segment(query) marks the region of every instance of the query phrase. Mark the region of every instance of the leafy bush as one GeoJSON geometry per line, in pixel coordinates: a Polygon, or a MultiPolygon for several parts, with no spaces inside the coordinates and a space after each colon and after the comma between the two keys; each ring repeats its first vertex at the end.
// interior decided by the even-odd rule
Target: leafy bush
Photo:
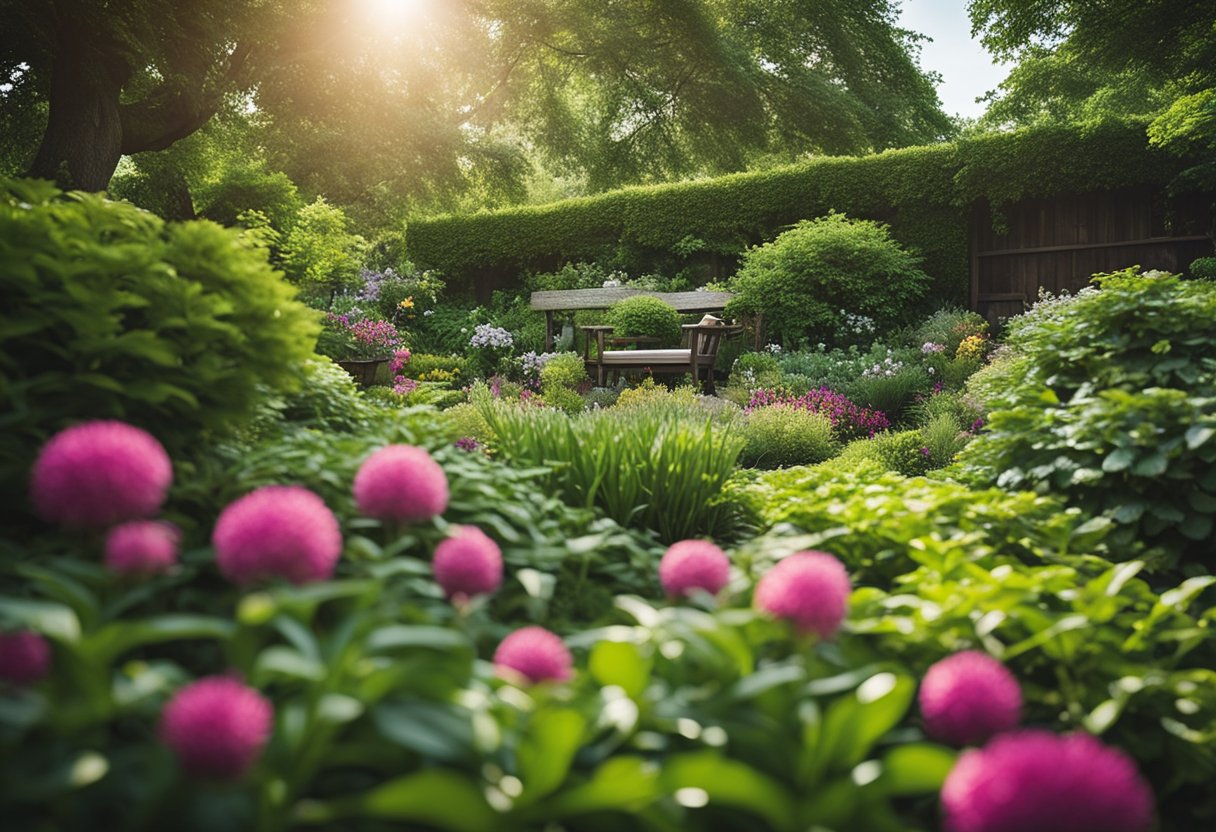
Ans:
{"type": "Polygon", "coordinates": [[[577,389],[588,380],[583,358],[573,353],[562,353],[549,359],[540,370],[540,382],[543,401],[547,405],[569,413],[578,413],[585,409],[586,403],[577,389]]]}
{"type": "Polygon", "coordinates": [[[550,469],[548,477],[541,485],[550,493],[560,493],[568,505],[598,508],[618,522],[653,529],[664,542],[713,533],[721,519],[714,505],[744,445],[743,437],[715,425],[709,416],[676,415],[666,408],[632,407],[590,411],[571,418],[557,411],[492,401],[484,403],[482,412],[495,434],[502,457],[518,465],[550,469]]]}
{"type": "Polygon", "coordinates": [[[837,213],[813,220],[802,222],[777,237],[774,241],[748,251],[730,287],[737,294],[724,311],[728,316],[763,314],[766,328],[789,346],[817,340],[842,328],[846,314],[862,314],[873,319],[879,328],[890,328],[903,323],[922,297],[930,280],[920,269],[918,259],[901,248],[884,225],[866,220],[851,220],[837,213]]]}
{"type": "Polygon", "coordinates": [[[263,165],[249,164],[226,169],[218,180],[201,184],[193,193],[200,216],[213,220],[227,226],[236,225],[241,215],[248,211],[257,211],[264,215],[275,230],[281,233],[289,229],[304,206],[294,182],[284,173],[270,170],[263,165]]]}
{"type": "Polygon", "coordinates": [[[868,460],[876,462],[884,470],[907,476],[920,476],[935,466],[931,450],[926,446],[924,436],[920,430],[901,431],[881,433],[870,439],[859,439],[849,444],[840,455],[843,462],[852,463],[868,460]]]}
{"type": "Polygon", "coordinates": [[[797,396],[761,389],[753,394],[748,405],[749,410],[777,405],[781,405],[823,414],[830,419],[834,435],[837,439],[846,440],[871,436],[890,427],[889,421],[883,413],[859,407],[844,396],[826,388],[818,388],[797,396]]]}
{"type": "Polygon", "coordinates": [[[787,376],[798,376],[806,380],[802,382],[807,389],[824,388],[848,393],[850,387],[873,362],[869,353],[862,353],[855,346],[845,350],[835,349],[829,350],[821,346],[812,350],[784,352],[777,358],[781,369],[787,376]]]}
{"type": "Polygon", "coordinates": [[[1201,257],[1192,261],[1188,269],[1189,274],[1193,279],[1216,280],[1216,257],[1201,257]]]}
{"type": "Polygon", "coordinates": [[[981,381],[992,411],[984,432],[960,458],[969,480],[1056,494],[1092,514],[1109,516],[1120,526],[1119,541],[1162,545],[1173,555],[1207,560],[1216,534],[1213,518],[1216,502],[1216,361],[1210,346],[1216,338],[1216,285],[1169,276],[1143,279],[1130,270],[1096,278],[1102,289],[1043,303],[1008,324],[1007,355],[999,358],[981,381]]]}
{"type": "Polygon", "coordinates": [[[658,298],[644,295],[627,298],[616,303],[610,309],[608,315],[608,324],[614,327],[613,336],[632,337],[645,336],[659,339],[658,347],[671,347],[679,343],[682,333],[680,316],[673,306],[658,298]]]}
{"type": "Polygon", "coordinates": [[[909,346],[920,349],[924,344],[938,344],[942,346],[942,354],[950,356],[955,355],[961,342],[969,336],[985,336],[988,331],[988,322],[982,317],[974,312],[957,308],[945,308],[935,312],[913,331],[909,346]]]}
{"type": "Polygon", "coordinates": [[[297,387],[302,364],[310,357],[318,329],[314,314],[292,299],[295,291],[267,264],[265,252],[249,247],[238,234],[206,221],[170,224],[129,205],[82,194],[62,195],[44,182],[9,181],[0,186],[0,293],[5,298],[0,324],[0,412],[4,413],[0,442],[0,476],[10,505],[20,504],[11,492],[20,486],[31,458],[48,434],[82,418],[119,418],[154,429],[172,453],[197,442],[202,430],[225,432],[249,420],[263,390],[282,391],[297,387]]]}
{"type": "Polygon", "coordinates": [[[784,404],[776,404],[752,410],[742,422],[742,430],[747,443],[741,457],[742,464],[758,467],[773,468],[820,462],[833,456],[838,449],[833,433],[832,422],[826,414],[794,407],[784,404]]]}
{"type": "Polygon", "coordinates": [[[898,421],[919,397],[929,393],[932,385],[932,378],[914,355],[888,351],[885,357],[863,370],[861,375],[847,388],[851,398],[859,405],[887,414],[893,421],[898,421]]]}
{"type": "Polygon", "coordinates": [[[430,375],[437,371],[446,372],[457,378],[463,378],[468,375],[468,360],[459,355],[439,355],[427,353],[413,353],[408,364],[408,369],[412,377],[416,378],[430,375]]]}
{"type": "Polygon", "coordinates": [[[287,274],[293,281],[329,292],[344,286],[353,286],[358,283],[360,267],[367,253],[367,244],[364,238],[348,230],[348,220],[341,208],[331,205],[319,196],[314,202],[300,209],[295,222],[283,238],[283,266],[287,274]]]}

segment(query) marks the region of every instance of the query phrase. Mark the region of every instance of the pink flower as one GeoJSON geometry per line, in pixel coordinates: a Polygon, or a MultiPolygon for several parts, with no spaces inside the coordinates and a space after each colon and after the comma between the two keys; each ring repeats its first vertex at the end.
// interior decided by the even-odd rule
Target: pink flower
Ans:
{"type": "Polygon", "coordinates": [[[715,596],[729,582],[729,559],[719,547],[710,542],[702,540],[684,540],[671,545],[663,556],[659,566],[659,576],[664,589],[669,597],[688,596],[698,589],[715,596]]]}
{"type": "Polygon", "coordinates": [[[51,647],[43,636],[32,631],[24,630],[15,632],[0,633],[0,679],[22,686],[35,684],[43,679],[49,674],[51,665],[51,647]]]}
{"type": "Polygon", "coordinates": [[[999,735],[982,748],[964,751],[940,791],[944,813],[944,829],[953,832],[1145,832],[1153,828],[1154,801],[1151,789],[1138,772],[1132,759],[1117,748],[1106,746],[1086,733],[1060,736],[1039,729],[999,735]]]}
{"type": "Polygon", "coordinates": [[[112,528],[107,536],[105,544],[105,564],[111,571],[125,575],[148,575],[166,572],[176,563],[180,541],[180,532],[174,525],[162,521],[141,520],[127,522],[112,528]]]}
{"type": "Polygon", "coordinates": [[[959,746],[975,744],[986,740],[995,734],[1015,728],[1020,720],[1022,701],[1018,682],[1007,668],[994,658],[977,651],[964,651],[935,663],[924,676],[919,693],[919,703],[927,733],[937,740],[959,746]]]}
{"type": "Polygon", "coordinates": [[[572,657],[560,638],[552,632],[538,626],[529,626],[515,631],[506,637],[497,648],[493,660],[499,675],[509,679],[514,676],[522,676],[531,682],[554,681],[568,681],[572,674],[572,657]]]}
{"type": "Polygon", "coordinates": [[[375,452],[363,463],[356,475],[353,484],[355,500],[361,513],[384,520],[414,522],[427,520],[442,514],[447,507],[449,496],[448,482],[444,471],[423,448],[404,445],[390,445],[375,452]]]}
{"type": "Polygon", "coordinates": [[[851,585],[844,567],[833,555],[818,551],[804,551],[793,554],[780,562],[761,578],[755,589],[755,605],[775,617],[792,621],[799,630],[805,633],[813,632],[824,638],[829,638],[838,630],[845,616],[851,585]]]}
{"type": "Polygon", "coordinates": [[[273,711],[272,704],[255,690],[232,678],[214,676],[201,679],[180,690],[164,708],[160,728],[161,740],[171,748],[187,771],[195,775],[231,779],[242,777],[261,753],[272,731],[273,711]]]}
{"type": "Polygon", "coordinates": [[[342,550],[342,539],[337,520],[319,496],[302,487],[273,485],[260,488],[228,505],[218,519],[212,537],[220,570],[229,580],[241,585],[269,577],[280,577],[297,584],[326,580],[331,577],[342,550]]]}
{"type": "Polygon", "coordinates": [[[467,598],[475,595],[492,593],[500,587],[503,577],[503,561],[500,549],[496,543],[479,529],[471,526],[456,526],[454,535],[442,541],[436,548],[433,559],[434,576],[448,598],[467,598]]]}
{"type": "Polygon", "coordinates": [[[92,421],[59,432],[44,445],[33,467],[31,479],[31,498],[37,512],[45,520],[73,527],[102,528],[117,522],[151,516],[162,506],[172,479],[172,467],[168,455],[156,439],[143,430],[119,421],[92,421]]]}

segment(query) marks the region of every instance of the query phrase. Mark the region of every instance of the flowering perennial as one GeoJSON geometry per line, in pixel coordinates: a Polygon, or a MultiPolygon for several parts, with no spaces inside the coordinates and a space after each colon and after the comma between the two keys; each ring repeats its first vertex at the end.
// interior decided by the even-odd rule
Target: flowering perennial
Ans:
{"type": "Polygon", "coordinates": [[[870,437],[890,427],[890,421],[884,413],[858,406],[846,397],[825,387],[821,387],[798,396],[761,388],[754,391],[745,412],[749,413],[757,408],[779,405],[821,413],[828,417],[837,436],[843,439],[870,437]]]}
{"type": "Polygon", "coordinates": [[[429,520],[443,513],[448,506],[449,490],[446,474],[425,449],[406,445],[389,445],[373,453],[361,466],[354,479],[353,488],[356,503],[360,512],[368,516],[391,521],[416,522],[429,520]]]}
{"type": "Polygon", "coordinates": [[[460,601],[476,595],[493,593],[501,586],[503,578],[503,561],[501,551],[497,544],[478,528],[471,526],[455,526],[453,535],[442,541],[435,550],[432,566],[436,581],[443,589],[447,598],[460,601]]]}
{"type": "Polygon", "coordinates": [[[700,540],[684,540],[671,545],[662,557],[659,568],[660,581],[669,597],[688,596],[699,590],[714,596],[725,587],[729,580],[729,559],[719,547],[708,541],[700,540]]]}
{"type": "Polygon", "coordinates": [[[126,575],[148,575],[162,573],[173,567],[177,561],[181,535],[177,527],[169,523],[161,521],[141,520],[127,522],[111,529],[106,538],[104,562],[107,567],[115,573],[126,575]]]}
{"type": "Polygon", "coordinates": [[[964,651],[937,662],[926,673],[920,687],[919,702],[927,733],[935,739],[958,746],[971,745],[984,741],[995,734],[1015,728],[1020,721],[1022,701],[1019,685],[1012,673],[999,661],[979,651],[964,651]]]}
{"type": "Polygon", "coordinates": [[[470,346],[474,348],[510,348],[513,344],[513,337],[508,330],[487,323],[476,326],[473,335],[470,339],[470,346]]]}
{"type": "Polygon", "coordinates": [[[953,832],[1145,832],[1153,828],[1154,801],[1151,789],[1138,772],[1133,761],[1125,753],[1086,734],[1059,736],[1041,729],[999,735],[982,748],[964,752],[942,786],[941,799],[944,812],[944,829],[953,832]]]}
{"type": "Polygon", "coordinates": [[[169,457],[159,442],[147,432],[121,421],[92,421],[62,431],[50,439],[42,449],[33,467],[31,478],[31,499],[39,515],[45,520],[79,528],[104,528],[116,522],[147,517],[157,512],[163,504],[172,480],[172,467],[169,457]]]}
{"type": "Polygon", "coordinates": [[[500,676],[510,679],[521,677],[533,683],[548,681],[566,681],[571,678],[573,661],[569,651],[557,635],[539,626],[528,626],[512,632],[499,645],[493,657],[495,667],[500,676]]]}
{"type": "Polygon", "coordinates": [[[162,715],[160,733],[162,740],[176,755],[187,772],[200,776],[233,779],[243,776],[261,753],[271,733],[273,722],[272,704],[256,691],[233,678],[215,676],[202,678],[180,690],[166,705],[162,715]]]}
{"type": "Polygon", "coordinates": [[[299,584],[325,580],[331,577],[342,550],[342,537],[336,518],[318,495],[300,486],[271,485],[260,488],[231,503],[222,512],[216,524],[212,539],[220,569],[226,578],[240,586],[262,579],[277,577],[299,584]]]}
{"type": "Polygon", "coordinates": [[[839,628],[845,617],[851,584],[843,564],[833,555],[819,551],[802,551],[785,558],[765,574],[756,585],[754,600],[758,608],[778,618],[789,620],[803,633],[814,633],[823,638],[830,638],[839,628]]]}
{"type": "Polygon", "coordinates": [[[39,682],[49,674],[51,663],[51,648],[44,637],[32,631],[19,631],[0,634],[0,680],[23,686],[39,682]]]}

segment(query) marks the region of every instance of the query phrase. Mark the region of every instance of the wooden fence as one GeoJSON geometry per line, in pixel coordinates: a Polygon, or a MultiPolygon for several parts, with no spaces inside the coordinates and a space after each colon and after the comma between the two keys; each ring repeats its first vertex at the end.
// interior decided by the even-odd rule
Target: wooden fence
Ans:
{"type": "Polygon", "coordinates": [[[993,213],[985,203],[974,206],[970,220],[970,306],[997,326],[1000,320],[1019,313],[1037,298],[1040,288],[1053,292],[1083,288],[1092,274],[1134,266],[1182,273],[1194,258],[1212,255],[1210,203],[1208,199],[1170,200],[1158,189],[1126,189],[1021,201],[1003,210],[994,219],[1001,231],[994,230],[993,213]]]}

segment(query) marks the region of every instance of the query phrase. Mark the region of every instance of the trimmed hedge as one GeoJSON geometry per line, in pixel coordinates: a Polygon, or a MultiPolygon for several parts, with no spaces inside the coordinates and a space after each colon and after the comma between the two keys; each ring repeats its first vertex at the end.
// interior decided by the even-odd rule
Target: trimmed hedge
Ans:
{"type": "Polygon", "coordinates": [[[704,242],[704,251],[732,255],[775,236],[785,225],[836,211],[889,223],[894,239],[923,255],[925,271],[934,277],[933,294],[945,300],[963,301],[967,284],[967,214],[970,204],[983,198],[996,208],[1024,198],[1168,182],[1186,163],[1148,145],[1143,121],[1107,121],[1078,126],[1048,126],[860,157],[825,157],[786,167],[690,182],[622,189],[591,197],[461,216],[451,215],[412,221],[406,238],[410,257],[419,267],[438,269],[457,282],[602,255],[622,244],[660,255],[679,250],[678,244],[692,237],[704,242]]]}

